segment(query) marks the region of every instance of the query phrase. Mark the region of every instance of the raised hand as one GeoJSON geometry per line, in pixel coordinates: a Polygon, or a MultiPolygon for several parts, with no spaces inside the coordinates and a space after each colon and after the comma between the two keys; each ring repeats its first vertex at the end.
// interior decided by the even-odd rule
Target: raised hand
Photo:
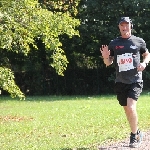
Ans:
{"type": "Polygon", "coordinates": [[[102,56],[104,59],[108,59],[110,54],[110,50],[108,50],[108,46],[106,45],[102,45],[101,49],[100,47],[100,51],[102,55],[102,56]]]}

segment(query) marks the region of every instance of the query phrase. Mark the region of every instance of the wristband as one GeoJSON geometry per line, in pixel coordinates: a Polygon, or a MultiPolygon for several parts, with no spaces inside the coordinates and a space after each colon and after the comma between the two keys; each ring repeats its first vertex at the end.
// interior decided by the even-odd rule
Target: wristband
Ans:
{"type": "Polygon", "coordinates": [[[142,63],[145,63],[146,66],[148,66],[148,63],[144,62],[142,63]]]}

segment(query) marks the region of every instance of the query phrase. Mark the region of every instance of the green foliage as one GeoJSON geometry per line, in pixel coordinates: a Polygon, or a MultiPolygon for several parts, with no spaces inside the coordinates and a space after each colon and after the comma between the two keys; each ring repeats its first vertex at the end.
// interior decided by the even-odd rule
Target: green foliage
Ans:
{"type": "MultiPolygon", "coordinates": [[[[32,91],[32,87],[36,86],[36,93],[39,93],[39,85],[41,85],[41,89],[49,91],[48,95],[56,91],[56,87],[61,91],[60,85],[64,85],[61,90],[67,92],[65,86],[68,87],[73,91],[81,91],[78,93],[84,93],[84,88],[95,89],[99,88],[100,90],[109,89],[107,80],[108,78],[110,83],[114,81],[114,74],[110,75],[112,71],[113,66],[106,68],[100,56],[99,48],[100,48],[102,44],[108,44],[111,40],[120,35],[118,28],[118,19],[122,16],[130,16],[133,20],[133,34],[142,38],[146,41],[148,49],[150,49],[150,37],[148,33],[150,28],[150,20],[148,19],[150,16],[150,0],[141,1],[143,0],[128,0],[124,1],[120,0],[113,0],[111,3],[107,0],[38,0],[38,2],[33,0],[10,0],[4,1],[0,0],[0,7],[1,12],[0,16],[1,20],[0,33],[1,37],[0,46],[3,50],[2,54],[5,56],[1,61],[5,59],[6,67],[10,66],[16,71],[21,74],[22,70],[27,78],[17,79],[25,84],[23,86],[28,88],[33,78],[32,86],[29,91],[32,91]],[[81,73],[88,72],[94,84],[89,84],[89,79],[84,76],[78,76],[78,70],[80,67],[81,73]],[[56,74],[50,73],[54,68],[58,74],[63,76],[64,70],[66,73],[66,77],[57,77],[56,74]],[[71,70],[75,70],[67,74],[66,70],[67,66],[71,70]],[[65,83],[57,80],[53,79],[58,78],[65,79],[65,83]],[[36,41],[43,41],[42,46],[38,45],[36,41]],[[9,52],[9,59],[7,59],[8,55],[3,54],[9,52]],[[97,74],[95,78],[93,78],[93,74],[97,74]],[[44,86],[44,82],[49,85],[48,86],[44,86]],[[104,84],[105,88],[101,88],[104,84]],[[81,23],[79,26],[79,19],[81,23]],[[12,52],[16,52],[13,55],[12,52]],[[31,70],[31,73],[27,72],[31,70]],[[80,32],[80,39],[79,35],[80,32]]],[[[143,78],[149,79],[149,68],[148,66],[143,74],[143,78]]],[[[149,88],[149,82],[145,82],[146,87],[149,88]]]]}
{"type": "Polygon", "coordinates": [[[63,13],[61,12],[56,12],[56,13],[49,11],[46,9],[42,9],[37,1],[31,0],[25,0],[27,1],[21,0],[19,1],[18,0],[12,1],[8,3],[6,3],[2,2],[1,13],[1,23],[2,23],[0,35],[1,35],[1,39],[0,48],[9,50],[13,51],[17,53],[22,53],[27,56],[30,50],[30,45],[31,45],[36,48],[37,48],[37,46],[34,39],[37,38],[41,39],[45,45],[47,51],[51,50],[52,51],[53,51],[54,56],[48,56],[52,58],[53,58],[53,62],[50,66],[54,67],[59,75],[63,75],[63,72],[66,68],[68,62],[63,49],[61,49],[62,44],[59,40],[59,35],[66,34],[71,38],[74,35],[79,35],[78,31],[74,29],[80,24],[79,20],[72,18],[68,12],[63,13]],[[57,52],[60,57],[59,58],[55,57],[57,52]],[[60,62],[58,63],[54,65],[55,62],[60,62]]]}
{"type": "MultiPolygon", "coordinates": [[[[67,66],[68,62],[67,58],[66,58],[64,50],[62,48],[62,44],[59,39],[59,36],[63,34],[67,34],[71,39],[73,35],[79,35],[79,32],[75,28],[80,25],[80,20],[72,18],[68,11],[62,12],[52,12],[42,8],[37,0],[14,0],[4,1],[0,0],[0,24],[1,22],[0,31],[1,40],[0,43],[0,49],[6,52],[14,52],[16,55],[20,53],[27,57],[31,50],[31,47],[37,50],[38,48],[35,39],[40,39],[44,43],[47,53],[51,52],[52,55],[46,56],[50,59],[53,58],[53,62],[49,64],[54,68],[59,75],[63,76],[63,73],[67,66]]],[[[7,73],[11,76],[6,76],[2,81],[0,85],[3,89],[8,91],[12,97],[17,96],[21,97],[23,96],[19,89],[15,86],[15,82],[13,81],[14,77],[11,72],[4,67],[0,73],[1,76],[3,76],[2,72],[6,69],[7,73]],[[12,81],[11,82],[10,86],[8,81],[12,81]],[[12,79],[7,80],[10,77],[12,79]]]]}
{"type": "Polygon", "coordinates": [[[9,92],[10,93],[12,98],[17,97],[17,95],[20,99],[24,99],[25,98],[24,94],[20,91],[19,87],[15,84],[14,80],[14,76],[10,69],[4,68],[5,67],[0,67],[0,87],[9,92]]]}
{"type": "Polygon", "coordinates": [[[39,0],[40,3],[42,3],[43,8],[46,8],[51,11],[56,12],[69,12],[72,16],[76,16],[78,12],[77,8],[78,4],[80,1],[81,0],[39,0]]]}

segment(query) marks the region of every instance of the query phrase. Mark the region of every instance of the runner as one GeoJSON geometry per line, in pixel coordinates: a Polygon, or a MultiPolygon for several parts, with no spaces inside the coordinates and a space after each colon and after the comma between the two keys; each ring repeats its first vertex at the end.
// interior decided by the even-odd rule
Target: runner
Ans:
{"type": "Polygon", "coordinates": [[[150,55],[145,42],[142,38],[134,36],[131,32],[133,27],[132,20],[128,17],[122,17],[119,22],[119,27],[121,35],[122,36],[118,37],[112,41],[111,41],[109,45],[103,45],[100,49],[100,51],[102,55],[104,63],[108,66],[114,63],[116,71],[116,75],[115,84],[114,90],[116,94],[120,105],[123,106],[125,113],[131,129],[130,141],[129,146],[133,148],[138,147],[142,140],[142,133],[138,128],[138,117],[136,108],[138,97],[140,96],[143,87],[142,72],[146,67],[148,64],[150,59],[150,55]],[[142,56],[144,61],[140,62],[141,58],[140,59],[141,55],[142,56]]]}

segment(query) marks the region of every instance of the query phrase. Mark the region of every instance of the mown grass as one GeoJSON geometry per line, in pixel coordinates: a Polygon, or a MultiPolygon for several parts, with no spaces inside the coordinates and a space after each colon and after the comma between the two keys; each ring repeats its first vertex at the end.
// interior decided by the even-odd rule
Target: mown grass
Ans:
{"type": "MultiPolygon", "coordinates": [[[[8,97],[0,97],[0,149],[3,150],[67,150],[75,149],[79,150],[90,149],[97,149],[97,147],[108,141],[113,141],[122,139],[128,136],[130,131],[129,126],[124,113],[123,109],[119,105],[117,101],[115,96],[111,95],[105,96],[94,96],[90,97],[82,96],[65,96],[27,97],[25,101],[21,101],[16,99],[12,99],[8,97]]],[[[150,126],[150,96],[147,92],[147,94],[140,96],[138,103],[139,125],[142,130],[147,130],[150,126]]]]}

